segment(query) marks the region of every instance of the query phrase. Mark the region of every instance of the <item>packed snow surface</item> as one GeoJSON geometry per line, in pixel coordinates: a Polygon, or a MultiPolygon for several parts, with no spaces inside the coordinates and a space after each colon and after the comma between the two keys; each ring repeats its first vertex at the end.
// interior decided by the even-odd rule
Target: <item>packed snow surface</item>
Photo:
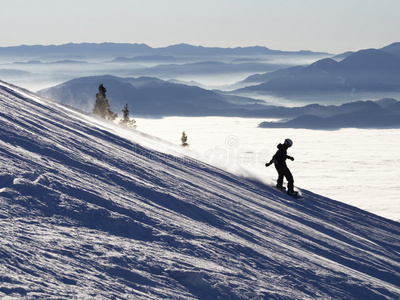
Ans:
{"type": "Polygon", "coordinates": [[[179,147],[150,136],[109,123],[43,98],[0,81],[0,123],[1,127],[0,154],[0,298],[7,299],[317,299],[400,299],[400,224],[336,201],[302,190],[303,200],[296,200],[258,180],[241,177],[183,155],[179,147]]]}

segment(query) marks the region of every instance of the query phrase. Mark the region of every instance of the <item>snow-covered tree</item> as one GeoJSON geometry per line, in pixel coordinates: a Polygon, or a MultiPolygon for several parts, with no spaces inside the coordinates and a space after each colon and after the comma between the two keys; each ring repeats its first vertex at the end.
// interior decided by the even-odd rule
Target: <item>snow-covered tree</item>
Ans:
{"type": "Polygon", "coordinates": [[[182,133],[181,142],[182,142],[181,146],[186,147],[190,145],[187,143],[188,136],[187,138],[187,136],[184,130],[182,133]]]}
{"type": "Polygon", "coordinates": [[[123,115],[123,117],[120,121],[120,123],[121,125],[133,128],[136,128],[136,122],[133,118],[129,118],[130,111],[127,103],[124,107],[123,111],[122,109],[123,115]]]}
{"type": "Polygon", "coordinates": [[[117,118],[117,114],[112,112],[110,108],[109,102],[106,96],[106,89],[103,85],[103,84],[104,83],[100,84],[98,89],[99,91],[96,95],[96,99],[93,111],[93,114],[97,115],[101,117],[112,121],[116,119],[117,118]]]}

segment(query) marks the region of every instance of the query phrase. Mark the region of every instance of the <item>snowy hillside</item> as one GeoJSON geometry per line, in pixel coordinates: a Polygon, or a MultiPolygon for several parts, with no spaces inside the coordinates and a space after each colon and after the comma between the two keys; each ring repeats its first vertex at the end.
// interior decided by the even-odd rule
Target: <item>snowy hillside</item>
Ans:
{"type": "Polygon", "coordinates": [[[0,123],[1,127],[0,154],[0,299],[317,299],[400,299],[400,224],[303,190],[304,200],[296,200],[260,182],[243,178],[179,154],[179,148],[156,138],[110,124],[4,83],[0,81],[0,123]]]}

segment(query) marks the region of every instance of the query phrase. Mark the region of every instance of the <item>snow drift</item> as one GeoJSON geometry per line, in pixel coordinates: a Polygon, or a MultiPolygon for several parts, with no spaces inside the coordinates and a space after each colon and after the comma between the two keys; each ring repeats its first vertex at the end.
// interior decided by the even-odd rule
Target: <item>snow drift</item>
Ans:
{"type": "Polygon", "coordinates": [[[400,224],[306,191],[303,200],[295,200],[265,184],[235,175],[180,154],[178,148],[159,139],[114,125],[0,81],[0,123],[1,127],[0,154],[0,297],[8,299],[163,299],[396,299],[400,297],[400,224]]]}

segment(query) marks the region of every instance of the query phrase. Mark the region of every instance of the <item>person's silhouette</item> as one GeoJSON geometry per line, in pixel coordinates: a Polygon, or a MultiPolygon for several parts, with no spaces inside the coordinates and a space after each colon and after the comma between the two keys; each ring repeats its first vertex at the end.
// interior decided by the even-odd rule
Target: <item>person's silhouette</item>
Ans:
{"type": "Polygon", "coordinates": [[[294,194],[294,181],[293,176],[290,171],[286,164],[286,159],[294,160],[295,159],[287,154],[287,149],[291,147],[293,143],[291,139],[286,139],[282,145],[281,143],[277,145],[278,150],[272,158],[270,162],[265,164],[266,167],[269,167],[273,162],[278,173],[278,177],[276,187],[281,190],[283,189],[283,182],[284,176],[288,182],[287,185],[287,190],[288,194],[294,194]]]}

